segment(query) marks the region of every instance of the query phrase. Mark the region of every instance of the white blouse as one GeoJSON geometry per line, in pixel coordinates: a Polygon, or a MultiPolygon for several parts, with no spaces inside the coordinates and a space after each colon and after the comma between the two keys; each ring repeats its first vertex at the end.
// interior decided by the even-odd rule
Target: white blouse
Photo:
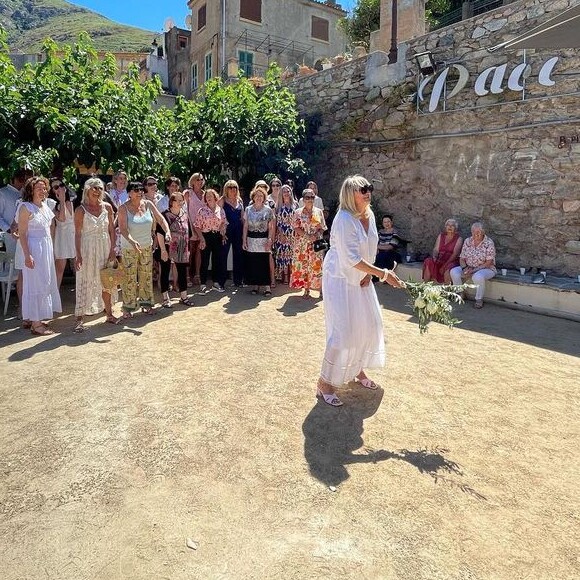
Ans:
{"type": "Polygon", "coordinates": [[[326,276],[346,279],[347,283],[358,286],[366,274],[353,267],[363,259],[373,265],[376,255],[378,240],[378,234],[374,214],[370,211],[368,234],[364,229],[361,221],[346,210],[339,210],[332,224],[330,239],[330,248],[326,255],[324,262],[324,272],[326,276]]]}

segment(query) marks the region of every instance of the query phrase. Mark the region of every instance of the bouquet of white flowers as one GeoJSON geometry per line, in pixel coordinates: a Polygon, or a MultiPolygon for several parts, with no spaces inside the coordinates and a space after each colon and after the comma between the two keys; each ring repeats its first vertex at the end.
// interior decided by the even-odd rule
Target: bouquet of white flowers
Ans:
{"type": "Polygon", "coordinates": [[[464,302],[462,292],[471,285],[441,285],[430,282],[419,282],[407,281],[404,286],[410,296],[409,304],[419,321],[419,327],[421,335],[428,330],[428,324],[432,321],[438,322],[446,325],[451,328],[455,325],[462,322],[452,316],[452,303],[456,303],[460,304],[464,302]]]}

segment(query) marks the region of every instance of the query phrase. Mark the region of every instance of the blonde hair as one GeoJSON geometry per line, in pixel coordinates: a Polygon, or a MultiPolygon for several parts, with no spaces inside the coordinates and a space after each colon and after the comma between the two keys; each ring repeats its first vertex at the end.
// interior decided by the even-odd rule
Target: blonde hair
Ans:
{"type": "Polygon", "coordinates": [[[188,186],[191,188],[193,188],[193,182],[199,178],[204,179],[203,174],[199,172],[196,172],[191,175],[188,181],[188,186]]]}
{"type": "Polygon", "coordinates": [[[98,178],[88,178],[83,187],[83,190],[81,202],[86,204],[88,201],[88,191],[92,188],[96,186],[100,186],[99,201],[103,201],[104,197],[104,184],[102,180],[98,178]]]}
{"type": "Polygon", "coordinates": [[[280,189],[278,202],[278,206],[280,209],[283,207],[284,199],[284,192],[288,192],[289,201],[291,206],[294,210],[298,205],[294,195],[292,188],[288,184],[283,184],[280,189]]]}
{"type": "Polygon", "coordinates": [[[354,175],[346,178],[342,184],[339,196],[339,208],[347,211],[357,218],[368,217],[370,216],[370,205],[366,208],[364,212],[359,212],[356,207],[355,200],[355,193],[361,189],[364,185],[370,185],[367,179],[360,175],[354,175]]]}
{"type": "Polygon", "coordinates": [[[250,198],[252,202],[255,202],[255,196],[259,194],[263,196],[264,204],[267,198],[267,193],[263,188],[258,186],[253,189],[250,194],[250,198]]]}
{"type": "Polygon", "coordinates": [[[223,188],[223,197],[227,199],[228,197],[228,192],[229,188],[236,188],[236,192],[237,200],[241,201],[241,199],[239,187],[238,183],[234,180],[229,179],[224,185],[223,188]]]}

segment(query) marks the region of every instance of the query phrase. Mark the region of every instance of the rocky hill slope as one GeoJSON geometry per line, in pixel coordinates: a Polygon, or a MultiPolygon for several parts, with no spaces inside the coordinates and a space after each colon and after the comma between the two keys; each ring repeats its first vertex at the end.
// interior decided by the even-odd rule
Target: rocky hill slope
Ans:
{"type": "Polygon", "coordinates": [[[1,0],[0,5],[0,26],[7,32],[10,51],[16,53],[34,53],[39,51],[45,38],[50,37],[60,43],[71,43],[75,41],[82,30],[88,32],[97,50],[148,52],[155,33],[116,23],[88,9],[74,5],[64,0],[1,0]]]}

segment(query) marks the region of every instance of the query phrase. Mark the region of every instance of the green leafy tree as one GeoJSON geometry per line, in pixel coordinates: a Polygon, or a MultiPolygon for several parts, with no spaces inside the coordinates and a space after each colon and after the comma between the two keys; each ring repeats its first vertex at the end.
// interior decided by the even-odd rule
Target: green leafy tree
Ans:
{"type": "Polygon", "coordinates": [[[350,17],[343,18],[339,20],[338,26],[345,34],[348,40],[351,45],[362,43],[368,48],[370,43],[370,36],[372,32],[380,28],[380,0],[358,0],[350,17]]]}
{"type": "Polygon", "coordinates": [[[203,97],[197,101],[179,100],[175,113],[180,146],[174,159],[173,171],[183,175],[189,173],[195,168],[205,171],[212,180],[216,181],[227,173],[239,181],[243,176],[282,171],[293,174],[301,172],[302,162],[292,156],[293,149],[299,145],[304,134],[304,124],[298,117],[295,96],[280,83],[280,69],[272,64],[266,75],[266,86],[259,92],[248,79],[242,76],[235,83],[227,84],[217,77],[204,84],[203,97]]]}
{"type": "Polygon", "coordinates": [[[20,96],[17,86],[17,72],[8,55],[7,37],[5,32],[0,27],[0,181],[7,182],[18,165],[15,160],[17,147],[15,137],[17,133],[14,125],[18,115],[20,96]]]}
{"type": "Polygon", "coordinates": [[[153,106],[161,91],[160,80],[140,81],[136,66],[119,77],[114,57],[110,55],[100,60],[85,34],[74,46],[59,47],[51,39],[44,42],[44,61],[19,71],[15,70],[7,55],[5,37],[0,36],[0,166],[7,176],[17,167],[27,166],[40,173],[71,175],[78,163],[101,172],[122,167],[132,175],[141,176],[151,173],[166,175],[170,173],[186,177],[194,170],[202,170],[215,180],[227,174],[238,178],[269,170],[291,173],[296,176],[305,170],[303,161],[292,156],[294,149],[300,145],[304,135],[304,127],[298,116],[294,94],[280,84],[280,69],[274,66],[268,71],[266,86],[259,92],[245,77],[230,85],[216,78],[205,84],[202,98],[196,101],[178,100],[174,110],[153,106]]]}
{"type": "Polygon", "coordinates": [[[162,90],[158,79],[141,83],[135,66],[116,81],[117,67],[112,54],[100,60],[84,33],[74,47],[64,46],[62,56],[58,52],[58,46],[50,39],[44,43],[45,60],[35,67],[27,67],[21,72],[19,82],[23,107],[18,133],[24,145],[44,150],[52,161],[52,171],[57,172],[77,161],[89,167],[95,165],[97,169],[106,169],[120,164],[135,174],[145,168],[158,169],[165,162],[164,153],[168,150],[163,141],[161,115],[152,109],[152,103],[162,90]]]}
{"type": "MultiPolygon", "coordinates": [[[[370,43],[370,36],[372,32],[380,28],[380,6],[381,0],[359,0],[354,8],[351,16],[341,19],[338,24],[340,28],[346,35],[351,45],[362,44],[368,48],[370,43]]],[[[444,14],[455,7],[456,0],[426,0],[426,20],[430,23],[436,23],[436,17],[444,14]]]]}

